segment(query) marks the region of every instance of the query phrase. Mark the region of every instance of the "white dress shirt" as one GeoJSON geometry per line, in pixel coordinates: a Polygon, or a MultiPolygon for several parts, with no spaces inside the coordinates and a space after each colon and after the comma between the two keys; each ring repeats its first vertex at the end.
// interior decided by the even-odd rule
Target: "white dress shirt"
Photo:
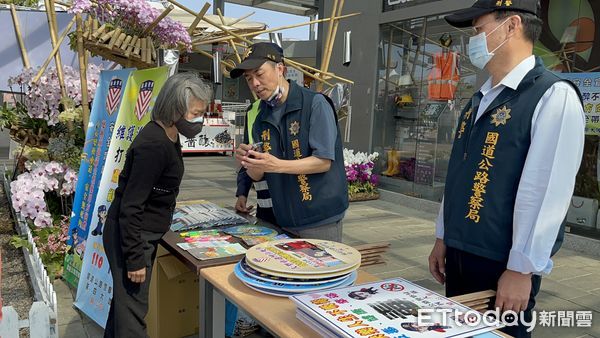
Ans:
{"type": "MultiPolygon", "coordinates": [[[[507,269],[524,273],[531,273],[543,275],[549,274],[553,266],[550,254],[560,227],[566,215],[574,189],[575,180],[583,154],[585,127],[585,115],[576,91],[567,83],[561,81],[556,83],[547,90],[537,105],[532,118],[531,143],[518,187],[513,218],[513,241],[507,265],[507,269]]],[[[505,87],[516,89],[528,72],[535,68],[535,57],[531,56],[524,60],[517,66],[497,85],[493,88],[491,77],[479,90],[483,94],[476,118],[476,122],[505,87]]],[[[436,237],[443,240],[444,232],[443,199],[436,223],[436,237]]]]}

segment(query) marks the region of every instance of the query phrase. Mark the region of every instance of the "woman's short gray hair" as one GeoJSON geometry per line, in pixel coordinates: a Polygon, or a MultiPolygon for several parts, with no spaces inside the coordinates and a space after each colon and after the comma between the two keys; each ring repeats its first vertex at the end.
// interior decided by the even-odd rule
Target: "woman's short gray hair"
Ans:
{"type": "Polygon", "coordinates": [[[211,87],[197,75],[193,73],[180,73],[170,77],[165,83],[158,96],[152,111],[152,120],[163,122],[165,125],[170,126],[181,118],[188,110],[190,98],[192,96],[197,99],[205,102],[207,107],[211,100],[213,92],[211,87]]]}

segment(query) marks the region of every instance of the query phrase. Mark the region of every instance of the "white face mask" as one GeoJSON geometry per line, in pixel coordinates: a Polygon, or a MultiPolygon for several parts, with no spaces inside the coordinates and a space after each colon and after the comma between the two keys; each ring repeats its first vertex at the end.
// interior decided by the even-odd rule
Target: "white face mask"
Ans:
{"type": "MultiPolygon", "coordinates": [[[[271,106],[269,107],[274,107],[278,106],[284,93],[284,89],[282,85],[279,84],[273,92],[271,96],[266,100],[267,105],[271,106]]],[[[283,77],[280,77],[280,83],[282,78],[283,77]]]]}
{"type": "Polygon", "coordinates": [[[477,68],[484,69],[485,67],[493,57],[495,52],[509,40],[507,39],[503,42],[491,52],[488,51],[487,42],[487,36],[491,35],[499,28],[511,19],[509,18],[498,26],[488,34],[484,32],[474,36],[470,37],[469,42],[469,58],[472,64],[477,68]]]}

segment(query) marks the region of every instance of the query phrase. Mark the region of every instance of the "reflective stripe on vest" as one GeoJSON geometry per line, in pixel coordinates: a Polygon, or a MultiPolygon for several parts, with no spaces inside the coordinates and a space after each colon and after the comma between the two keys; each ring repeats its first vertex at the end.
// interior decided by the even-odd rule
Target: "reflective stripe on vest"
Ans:
{"type": "Polygon", "coordinates": [[[254,143],[252,133],[252,128],[255,121],[259,113],[260,100],[256,100],[248,111],[247,114],[247,121],[246,132],[248,136],[249,144],[253,144],[254,143]]]}
{"type": "Polygon", "coordinates": [[[260,208],[272,208],[273,206],[272,199],[270,198],[266,199],[257,199],[257,203],[260,208]]]}
{"type": "Polygon", "coordinates": [[[255,182],[253,183],[256,191],[263,191],[268,190],[268,185],[266,180],[262,180],[262,181],[255,182]]]}

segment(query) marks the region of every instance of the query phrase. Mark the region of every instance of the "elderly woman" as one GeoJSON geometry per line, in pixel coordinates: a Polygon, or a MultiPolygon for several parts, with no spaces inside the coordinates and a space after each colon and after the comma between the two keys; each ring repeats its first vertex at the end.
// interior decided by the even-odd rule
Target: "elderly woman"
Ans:
{"type": "Polygon", "coordinates": [[[210,87],[195,75],[188,73],[175,75],[167,80],[158,96],[152,112],[152,120],[142,129],[129,148],[123,170],[120,174],[114,200],[109,209],[108,216],[103,235],[103,242],[113,278],[113,296],[104,337],[147,337],[145,319],[148,308],[148,295],[151,271],[159,240],[169,228],[184,170],[179,133],[189,138],[195,137],[202,130],[202,118],[211,99],[212,91],[210,87]]]}

